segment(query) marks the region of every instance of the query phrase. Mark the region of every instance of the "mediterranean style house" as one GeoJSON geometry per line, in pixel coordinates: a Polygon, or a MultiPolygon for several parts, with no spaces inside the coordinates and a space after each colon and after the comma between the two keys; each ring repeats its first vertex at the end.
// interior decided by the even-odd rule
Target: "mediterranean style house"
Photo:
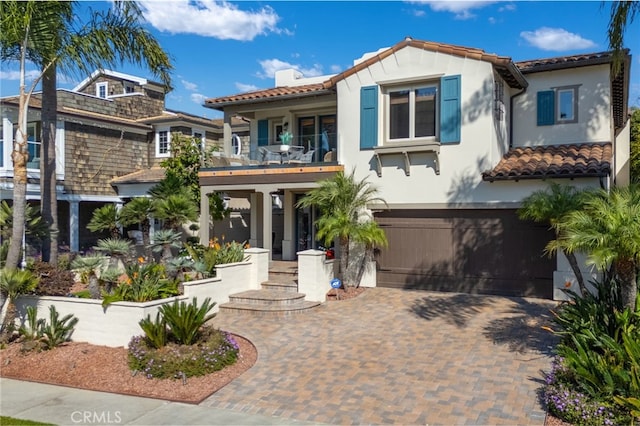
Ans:
{"type": "MultiPolygon", "coordinates": [[[[178,133],[199,138],[205,150],[222,144],[222,122],[166,109],[165,104],[165,89],[163,85],[143,78],[107,70],[95,72],[71,90],[58,89],[56,148],[56,168],[58,208],[60,228],[60,242],[74,252],[87,249],[94,245],[98,237],[85,229],[95,209],[107,203],[123,204],[132,197],[145,196],[150,188],[164,178],[164,172],[159,163],[170,154],[172,134],[178,133]]],[[[11,201],[13,195],[11,151],[18,115],[18,96],[0,98],[0,198],[11,201]]],[[[40,156],[41,124],[40,120],[41,94],[36,92],[30,101],[28,117],[28,201],[37,205],[40,198],[40,156]]],[[[245,120],[234,118],[231,123],[235,143],[248,145],[249,124],[245,120]]]]}
{"type": "MultiPolygon", "coordinates": [[[[516,212],[524,197],[552,182],[590,188],[629,184],[629,144],[628,95],[630,56],[626,53],[621,74],[611,75],[612,55],[607,52],[514,62],[508,57],[487,53],[483,50],[406,38],[392,47],[369,53],[354,61],[353,67],[337,75],[305,78],[296,70],[278,71],[273,88],[205,100],[205,106],[224,112],[223,149],[231,153],[234,132],[232,119],[239,116],[250,120],[249,155],[253,163],[202,169],[199,176],[203,195],[215,191],[250,199],[250,245],[270,249],[286,260],[295,260],[298,251],[317,248],[314,209],[296,209],[296,201],[319,181],[342,171],[364,178],[377,187],[388,204],[368,206],[388,237],[389,246],[377,253],[377,286],[552,298],[561,296],[560,288],[575,281],[563,256],[543,256],[544,245],[554,237],[548,226],[519,220],[516,212]]],[[[210,229],[202,214],[201,240],[208,241],[210,229]]],[[[201,207],[203,214],[209,208],[204,200],[201,207]]]]}

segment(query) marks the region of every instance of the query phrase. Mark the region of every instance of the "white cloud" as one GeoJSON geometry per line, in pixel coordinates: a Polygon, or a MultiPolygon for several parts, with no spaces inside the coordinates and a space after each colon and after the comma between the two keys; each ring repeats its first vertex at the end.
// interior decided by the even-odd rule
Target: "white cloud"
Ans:
{"type": "Polygon", "coordinates": [[[244,41],[253,40],[256,36],[270,32],[279,32],[276,25],[280,18],[271,7],[266,6],[256,11],[245,11],[226,1],[209,0],[190,1],[186,0],[160,1],[147,0],[139,2],[146,20],[158,30],[168,32],[172,34],[193,34],[225,40],[230,39],[244,41]]]}
{"type": "Polygon", "coordinates": [[[181,82],[186,90],[191,91],[196,91],[198,87],[197,88],[197,84],[181,79],[181,82]]]}
{"type": "Polygon", "coordinates": [[[246,84],[237,82],[236,81],[235,86],[239,91],[244,92],[249,92],[258,90],[258,87],[254,85],[250,84],[246,84]]]}
{"type": "Polygon", "coordinates": [[[507,4],[498,8],[499,13],[500,12],[511,11],[515,11],[516,9],[516,5],[511,3],[507,4]]]}
{"type": "Polygon", "coordinates": [[[208,98],[204,95],[199,93],[192,93],[190,96],[191,101],[199,105],[205,104],[204,103],[205,99],[207,99],[208,98]]]}
{"type": "Polygon", "coordinates": [[[562,51],[580,49],[592,48],[596,46],[594,42],[590,40],[582,38],[580,35],[572,33],[560,28],[542,27],[534,31],[522,31],[519,35],[523,38],[530,44],[542,50],[555,51],[562,51]]]}
{"type": "Polygon", "coordinates": [[[259,62],[263,70],[257,74],[260,78],[272,78],[275,76],[275,72],[286,69],[294,69],[301,72],[306,77],[322,76],[322,66],[319,64],[315,64],[310,68],[305,68],[300,65],[291,63],[274,58],[260,61],[259,62]]]}
{"type": "Polygon", "coordinates": [[[475,16],[470,10],[481,8],[496,2],[493,0],[480,0],[474,1],[472,0],[468,1],[464,0],[458,1],[442,1],[420,0],[413,0],[408,3],[423,4],[428,5],[434,12],[449,12],[454,13],[456,19],[469,19],[475,16]]]}
{"type": "MultiPolygon", "coordinates": [[[[20,71],[16,70],[8,71],[0,70],[0,79],[7,80],[20,80],[20,71]]],[[[31,81],[40,76],[40,71],[36,70],[27,70],[25,73],[25,78],[27,81],[31,81]]]]}
{"type": "Polygon", "coordinates": [[[342,67],[339,65],[331,65],[330,68],[331,72],[334,73],[340,73],[342,71],[342,67]]]}

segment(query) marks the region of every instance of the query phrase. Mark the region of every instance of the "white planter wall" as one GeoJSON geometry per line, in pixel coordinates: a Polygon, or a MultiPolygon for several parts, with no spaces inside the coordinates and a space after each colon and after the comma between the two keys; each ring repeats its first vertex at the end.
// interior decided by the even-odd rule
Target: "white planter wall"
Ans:
{"type": "Polygon", "coordinates": [[[171,298],[140,303],[132,302],[118,302],[110,304],[107,308],[102,308],[102,300],[61,297],[47,297],[21,296],[17,302],[19,320],[26,320],[26,306],[38,306],[38,317],[49,321],[49,306],[54,305],[61,318],[68,314],[73,314],[78,320],[72,337],[72,341],[82,341],[97,345],[102,345],[114,347],[127,346],[132,337],[143,333],[137,322],[149,315],[153,319],[161,306],[179,300],[189,302],[196,296],[200,305],[207,296],[217,303],[212,312],[218,312],[220,303],[229,302],[229,294],[259,288],[261,280],[264,281],[268,275],[268,251],[263,249],[247,249],[248,260],[244,262],[217,266],[217,277],[184,283],[184,294],[171,298]]]}

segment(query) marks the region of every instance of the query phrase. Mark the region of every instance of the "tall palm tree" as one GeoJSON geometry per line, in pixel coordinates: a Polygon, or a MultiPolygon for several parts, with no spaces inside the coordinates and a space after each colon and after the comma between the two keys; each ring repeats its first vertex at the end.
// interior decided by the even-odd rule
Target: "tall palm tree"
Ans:
{"type": "Polygon", "coordinates": [[[0,341],[4,342],[8,341],[13,331],[14,323],[17,315],[17,311],[15,303],[18,297],[35,289],[39,280],[33,273],[27,270],[24,271],[8,268],[0,270],[0,292],[5,299],[6,297],[7,309],[2,324],[2,331],[0,341]]]}
{"type": "Polygon", "coordinates": [[[559,250],[565,255],[575,276],[580,289],[581,294],[585,295],[588,291],[584,282],[584,278],[574,253],[562,245],[565,240],[562,238],[560,225],[569,213],[582,209],[584,201],[584,193],[579,192],[574,186],[562,185],[552,182],[547,189],[536,191],[524,199],[521,208],[517,211],[520,219],[531,220],[538,222],[550,223],[551,228],[555,231],[556,239],[548,244],[546,248],[547,253],[550,255],[559,250]]]}
{"type": "Polygon", "coordinates": [[[180,233],[180,228],[184,223],[197,221],[198,215],[198,208],[192,198],[187,194],[183,192],[181,193],[175,193],[164,198],[155,199],[156,213],[156,218],[165,220],[165,229],[170,229],[180,233]]]}
{"type": "MultiPolygon", "coordinates": [[[[30,95],[41,78],[43,83],[42,115],[43,129],[41,151],[41,179],[42,215],[51,229],[50,238],[45,241],[44,259],[57,263],[57,202],[55,188],[55,135],[57,104],[55,80],[58,68],[67,71],[78,71],[85,75],[96,69],[115,66],[125,61],[146,66],[170,88],[171,61],[157,41],[143,26],[142,12],[136,2],[116,1],[108,11],[92,12],[90,21],[78,26],[76,2],[40,1],[25,1],[1,1],[1,15],[0,40],[3,60],[19,59],[21,64],[21,87],[19,127],[12,157],[14,161],[14,202],[17,202],[16,217],[21,217],[26,193],[26,112],[30,95]],[[28,93],[24,90],[24,65],[27,59],[40,66],[41,72],[28,93]]],[[[9,254],[11,262],[17,262],[19,247],[18,238],[22,230],[19,225],[15,227],[9,254]]]]}
{"type": "Polygon", "coordinates": [[[122,238],[119,221],[119,212],[114,204],[107,204],[94,210],[92,217],[86,228],[93,232],[109,231],[111,237],[115,239],[122,238]]]}
{"type": "Polygon", "coordinates": [[[136,224],[140,226],[143,238],[143,244],[147,251],[147,257],[151,258],[151,252],[149,248],[150,244],[150,238],[151,218],[155,213],[155,206],[153,200],[147,197],[136,197],[124,205],[120,212],[120,220],[123,225],[127,226],[136,224]]]}
{"type": "Polygon", "coordinates": [[[609,43],[609,48],[614,51],[613,72],[613,76],[617,75],[621,68],[625,54],[624,51],[624,39],[625,33],[628,27],[634,21],[636,14],[640,12],[640,2],[636,1],[631,1],[623,0],[621,1],[615,1],[611,2],[611,14],[607,32],[609,43]]]}
{"type": "Polygon", "coordinates": [[[318,187],[311,190],[297,203],[297,207],[317,207],[320,213],[320,217],[316,223],[318,230],[317,235],[326,245],[330,245],[337,239],[340,247],[340,264],[343,275],[343,282],[345,287],[356,287],[360,284],[356,279],[361,266],[350,260],[350,252],[352,244],[361,244],[366,250],[370,250],[377,245],[386,245],[387,241],[383,230],[377,226],[368,212],[367,206],[376,202],[386,203],[383,199],[377,196],[377,189],[370,185],[365,179],[358,181],[355,177],[355,169],[349,175],[339,172],[332,178],[318,182],[318,187]]]}
{"type": "Polygon", "coordinates": [[[636,272],[640,266],[640,186],[630,186],[628,187],[616,187],[608,194],[604,191],[592,194],[585,202],[583,209],[570,213],[560,225],[564,238],[563,243],[569,251],[582,251],[589,254],[588,261],[603,270],[612,265],[614,274],[618,277],[620,295],[623,307],[635,310],[638,291],[636,272]]]}

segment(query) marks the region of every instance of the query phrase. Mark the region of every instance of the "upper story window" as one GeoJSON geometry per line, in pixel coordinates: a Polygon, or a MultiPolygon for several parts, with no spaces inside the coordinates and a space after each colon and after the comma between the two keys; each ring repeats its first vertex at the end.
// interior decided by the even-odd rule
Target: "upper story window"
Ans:
{"type": "Polygon", "coordinates": [[[232,134],[231,141],[231,148],[232,154],[236,155],[240,155],[241,153],[242,145],[240,137],[236,134],[232,134]]]}
{"type": "Polygon", "coordinates": [[[205,148],[205,133],[203,130],[199,129],[192,129],[192,137],[197,141],[199,141],[201,149],[204,150],[205,148]]]}
{"type": "Polygon", "coordinates": [[[170,133],[168,129],[165,129],[156,131],[156,157],[168,157],[170,154],[170,133]]]}
{"type": "Polygon", "coordinates": [[[438,129],[437,122],[437,106],[438,89],[437,85],[421,85],[412,87],[389,91],[388,94],[388,138],[391,140],[414,139],[435,137],[438,129]]]}
{"type": "Polygon", "coordinates": [[[124,93],[127,94],[134,93],[135,91],[135,87],[133,83],[129,82],[124,82],[124,93]]]}
{"type": "Polygon", "coordinates": [[[107,98],[108,92],[108,83],[106,82],[98,82],[100,83],[96,83],[96,96],[102,98],[107,98]]]}
{"type": "Polygon", "coordinates": [[[579,85],[572,86],[567,86],[557,87],[547,91],[541,91],[537,93],[537,126],[571,123],[578,123],[578,97],[579,85]]]}
{"type": "Polygon", "coordinates": [[[28,156],[27,169],[40,169],[40,157],[41,135],[41,122],[32,122],[27,124],[27,138],[28,142],[27,146],[28,152],[28,156]]]}

